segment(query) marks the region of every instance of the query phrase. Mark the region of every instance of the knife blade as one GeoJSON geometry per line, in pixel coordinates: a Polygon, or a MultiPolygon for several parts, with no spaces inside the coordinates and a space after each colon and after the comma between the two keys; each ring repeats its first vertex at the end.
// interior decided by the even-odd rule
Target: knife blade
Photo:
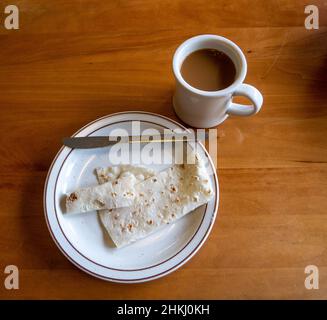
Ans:
{"type": "MultiPolygon", "coordinates": [[[[130,143],[168,142],[179,142],[198,141],[202,141],[194,135],[190,133],[184,133],[182,134],[178,133],[176,134],[168,134],[152,135],[130,136],[119,137],[117,136],[98,136],[76,137],[67,137],[63,138],[63,144],[66,146],[71,148],[82,149],[98,148],[111,146],[119,142],[130,143]]],[[[204,136],[204,140],[208,138],[208,133],[206,132],[204,136]]]]}

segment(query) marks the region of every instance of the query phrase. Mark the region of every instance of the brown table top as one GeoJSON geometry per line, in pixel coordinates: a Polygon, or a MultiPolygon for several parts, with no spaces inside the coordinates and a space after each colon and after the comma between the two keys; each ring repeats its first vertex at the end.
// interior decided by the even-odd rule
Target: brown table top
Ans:
{"type": "MultiPolygon", "coordinates": [[[[245,298],[327,298],[327,214],[327,101],[327,18],[325,1],[314,1],[320,10],[320,30],[306,30],[304,25],[306,1],[232,1],[179,1],[124,1],[74,0],[40,1],[16,0],[20,13],[20,29],[7,31],[0,23],[0,117],[1,121],[0,132],[0,266],[17,265],[20,271],[20,290],[9,290],[0,285],[0,298],[96,298],[113,299],[190,298],[194,299],[245,298]],[[176,272],[153,282],[129,285],[108,283],[89,276],[72,265],[60,252],[50,237],[43,215],[42,195],[46,174],[51,162],[61,145],[61,137],[70,135],[89,121],[118,111],[139,110],[154,112],[176,119],[171,102],[174,83],[171,68],[172,54],[178,45],[191,36],[205,33],[219,34],[236,42],[243,50],[248,60],[248,73],[246,82],[255,85],[264,95],[264,106],[257,116],[246,118],[232,117],[218,127],[218,174],[220,182],[220,204],[218,218],[207,241],[195,257],[176,272]],[[304,285],[306,265],[317,265],[320,272],[319,290],[307,290],[304,285]]],[[[0,0],[0,13],[6,4],[0,0]]]]}

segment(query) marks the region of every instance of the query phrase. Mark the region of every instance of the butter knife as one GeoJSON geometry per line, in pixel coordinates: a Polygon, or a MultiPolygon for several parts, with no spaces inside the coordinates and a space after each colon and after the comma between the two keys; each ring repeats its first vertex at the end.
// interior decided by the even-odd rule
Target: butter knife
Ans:
{"type": "MultiPolygon", "coordinates": [[[[181,134],[177,133],[175,134],[168,134],[152,135],[130,136],[119,137],[115,136],[99,136],[77,137],[66,137],[62,140],[64,145],[71,148],[82,149],[98,148],[111,146],[119,142],[132,143],[138,143],[161,142],[181,142],[198,141],[202,141],[196,135],[189,133],[185,133],[181,134]]],[[[208,137],[208,134],[209,133],[205,132],[204,137],[205,141],[208,137]]]]}

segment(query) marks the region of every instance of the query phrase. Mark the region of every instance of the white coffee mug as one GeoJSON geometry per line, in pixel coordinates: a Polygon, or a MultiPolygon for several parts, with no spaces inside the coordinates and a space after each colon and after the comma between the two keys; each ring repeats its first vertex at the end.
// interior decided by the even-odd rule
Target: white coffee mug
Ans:
{"type": "Polygon", "coordinates": [[[234,115],[247,116],[255,114],[260,110],[263,102],[263,98],[261,94],[255,87],[243,83],[247,72],[247,63],[244,55],[240,48],[233,42],[223,37],[215,35],[198,35],[187,40],[178,47],[173,58],[173,70],[176,81],[176,87],[173,99],[173,103],[176,114],[182,121],[194,127],[201,128],[206,128],[215,126],[221,123],[230,115],[234,115]],[[224,89],[217,91],[205,91],[193,87],[184,80],[181,74],[181,67],[184,60],[191,53],[201,49],[216,49],[228,55],[232,60],[236,68],[236,75],[235,80],[231,85],[224,89]],[[249,99],[253,105],[243,105],[232,102],[233,96],[243,96],[249,99]]]}

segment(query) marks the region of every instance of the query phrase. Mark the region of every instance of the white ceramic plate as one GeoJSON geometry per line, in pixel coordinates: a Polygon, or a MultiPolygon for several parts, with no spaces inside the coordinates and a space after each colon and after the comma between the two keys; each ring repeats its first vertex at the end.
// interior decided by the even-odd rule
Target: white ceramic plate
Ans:
{"type": "MultiPolygon", "coordinates": [[[[44,196],[44,211],[49,230],[56,244],[66,257],[79,268],[96,277],[109,281],[131,283],[148,281],[164,276],[180,267],[196,253],[205,241],[211,229],[215,219],[218,207],[219,195],[218,181],[212,161],[202,145],[200,145],[200,156],[204,157],[213,173],[210,177],[215,193],[214,199],[204,206],[187,215],[175,223],[168,225],[157,232],[140,241],[120,249],[115,248],[109,238],[103,230],[96,212],[72,215],[65,215],[63,203],[64,195],[78,188],[98,184],[93,168],[110,166],[107,148],[88,149],[80,150],[62,147],[55,158],[49,170],[45,185],[44,196]]],[[[141,129],[153,128],[161,131],[165,128],[173,129],[179,128],[185,129],[182,125],[164,116],[143,112],[122,112],[103,117],[88,124],[77,132],[74,136],[108,136],[113,130],[118,128],[131,129],[131,121],[137,120],[141,121],[141,129]]],[[[150,166],[154,170],[159,171],[164,167],[150,166]]]]}

